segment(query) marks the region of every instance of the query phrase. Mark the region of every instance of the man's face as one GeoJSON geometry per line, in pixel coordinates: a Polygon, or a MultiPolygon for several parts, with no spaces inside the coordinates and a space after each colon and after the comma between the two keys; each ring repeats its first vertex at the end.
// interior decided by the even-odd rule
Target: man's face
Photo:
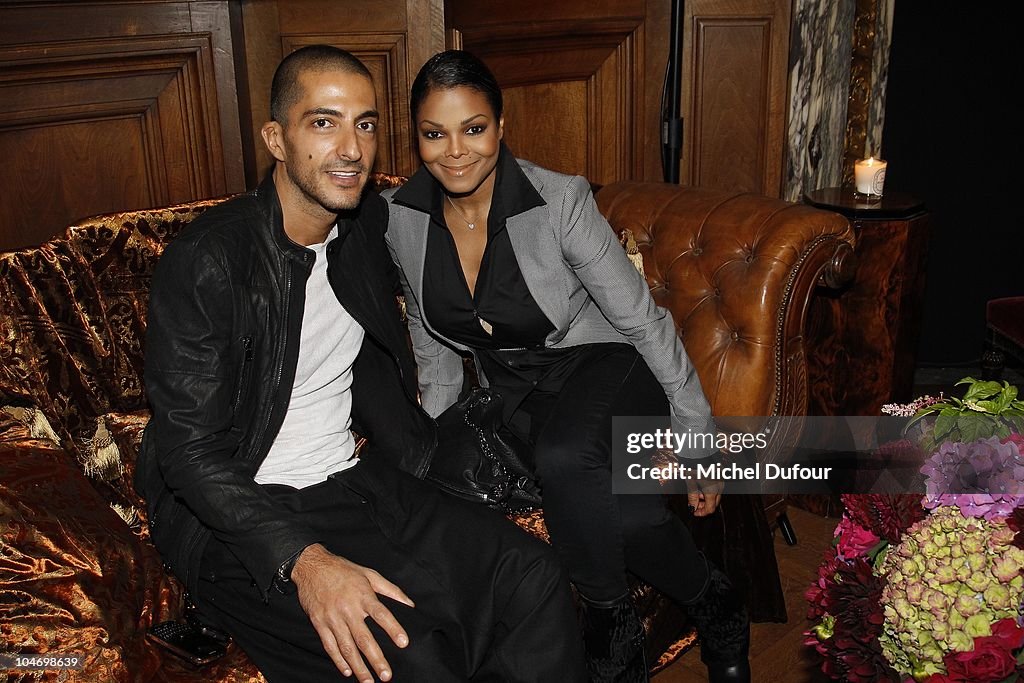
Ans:
{"type": "Polygon", "coordinates": [[[278,149],[267,140],[275,157],[285,165],[288,177],[307,205],[305,209],[333,214],[357,206],[373,165],[377,148],[377,128],[379,116],[376,107],[375,93],[371,81],[363,75],[336,70],[306,71],[299,75],[302,96],[288,109],[287,120],[278,131],[278,149]]]}

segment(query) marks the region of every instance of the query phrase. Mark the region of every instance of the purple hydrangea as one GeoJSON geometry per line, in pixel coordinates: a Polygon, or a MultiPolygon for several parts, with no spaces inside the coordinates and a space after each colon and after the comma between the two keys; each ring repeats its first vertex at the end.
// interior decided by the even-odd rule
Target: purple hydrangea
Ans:
{"type": "Polygon", "coordinates": [[[930,509],[943,505],[956,505],[965,516],[991,518],[1009,516],[1015,507],[1024,506],[1024,459],[1014,441],[1001,442],[997,436],[965,443],[944,441],[923,466],[921,472],[927,476],[924,506],[930,509]]]}

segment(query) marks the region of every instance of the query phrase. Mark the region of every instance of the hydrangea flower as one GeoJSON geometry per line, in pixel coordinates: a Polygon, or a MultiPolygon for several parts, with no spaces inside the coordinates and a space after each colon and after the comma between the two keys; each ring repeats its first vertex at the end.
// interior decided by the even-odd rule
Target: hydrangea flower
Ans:
{"type": "Polygon", "coordinates": [[[1016,507],[1024,506],[1024,459],[1016,443],[1011,440],[1001,441],[995,436],[966,443],[958,442],[943,442],[922,467],[921,472],[927,476],[925,507],[932,509],[939,506],[956,505],[966,516],[990,519],[1009,516],[1016,507]]]}
{"type": "Polygon", "coordinates": [[[976,638],[991,635],[991,625],[1004,617],[1017,617],[1024,593],[1024,551],[1012,544],[1014,534],[1004,520],[965,516],[957,506],[938,506],[925,518],[908,529],[901,542],[890,550],[879,568],[879,573],[887,582],[881,596],[884,619],[883,632],[879,637],[885,657],[900,674],[920,678],[945,672],[944,657],[948,652],[964,652],[972,649],[976,638]]]}

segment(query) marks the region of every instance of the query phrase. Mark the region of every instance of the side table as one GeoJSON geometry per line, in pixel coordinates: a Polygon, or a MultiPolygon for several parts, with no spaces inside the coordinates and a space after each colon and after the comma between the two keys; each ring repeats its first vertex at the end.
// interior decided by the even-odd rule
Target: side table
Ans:
{"type": "Polygon", "coordinates": [[[846,188],[827,188],[807,193],[805,203],[839,213],[850,220],[856,235],[857,270],[851,285],[837,292],[820,289],[809,311],[807,348],[810,414],[823,415],[879,415],[883,403],[910,401],[920,329],[930,217],[923,203],[907,195],[893,192],[873,201],[846,188]]]}

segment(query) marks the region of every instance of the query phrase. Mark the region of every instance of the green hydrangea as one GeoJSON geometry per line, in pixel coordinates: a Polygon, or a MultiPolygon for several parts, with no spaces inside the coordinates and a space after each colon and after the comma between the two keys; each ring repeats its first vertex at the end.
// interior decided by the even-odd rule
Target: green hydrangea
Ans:
{"type": "Polygon", "coordinates": [[[971,651],[975,637],[991,635],[991,624],[1006,617],[1016,617],[1024,595],[1024,551],[1012,545],[1014,534],[1003,519],[965,518],[956,506],[942,506],[933,510],[930,515],[910,528],[899,545],[889,551],[877,571],[888,580],[881,599],[884,618],[883,632],[879,639],[885,656],[898,672],[922,680],[933,673],[945,673],[943,658],[948,651],[971,651]]]}

